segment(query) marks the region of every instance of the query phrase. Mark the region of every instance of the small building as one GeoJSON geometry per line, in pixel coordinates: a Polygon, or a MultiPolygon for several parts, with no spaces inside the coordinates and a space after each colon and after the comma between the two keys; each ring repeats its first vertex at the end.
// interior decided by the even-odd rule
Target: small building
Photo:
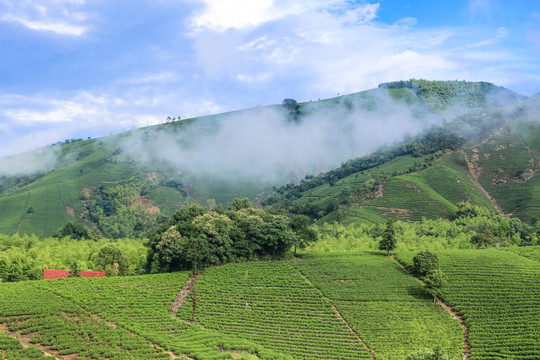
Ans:
{"type": "MultiPolygon", "coordinates": [[[[68,278],[70,274],[70,270],[60,270],[48,269],[44,269],[43,278],[44,279],[49,279],[68,278]]],[[[106,276],[104,271],[81,271],[80,273],[80,277],[86,278],[97,277],[104,277],[106,276]]]]}

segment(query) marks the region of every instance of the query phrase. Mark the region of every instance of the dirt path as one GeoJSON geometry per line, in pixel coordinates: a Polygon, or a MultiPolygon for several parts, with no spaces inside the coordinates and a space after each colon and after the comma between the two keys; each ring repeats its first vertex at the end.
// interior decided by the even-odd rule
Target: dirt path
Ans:
{"type": "Polygon", "coordinates": [[[466,161],[469,172],[469,176],[470,178],[473,182],[484,194],[490,201],[498,213],[502,215],[505,215],[503,210],[497,202],[481,184],[478,179],[478,174],[476,168],[475,170],[475,165],[470,162],[465,152],[466,151],[460,150],[464,157],[465,162],[466,161]]]}
{"type": "MultiPolygon", "coordinates": [[[[371,350],[366,344],[360,336],[356,333],[352,327],[342,315],[339,311],[330,300],[325,296],[319,290],[320,296],[326,300],[329,303],[339,319],[343,321],[351,334],[358,339],[363,346],[366,351],[370,356],[372,360],[377,360],[371,351],[371,350]]],[[[301,277],[307,282],[314,288],[318,290],[304,274],[297,269],[294,270],[297,270],[301,277]]]]}
{"type": "Polygon", "coordinates": [[[184,287],[177,295],[175,301],[172,302],[168,313],[169,315],[173,315],[177,313],[182,306],[184,305],[188,295],[190,294],[194,287],[197,280],[201,275],[203,273],[198,273],[196,274],[190,274],[190,275],[184,287]]]}
{"type": "Polygon", "coordinates": [[[45,347],[38,344],[34,344],[30,342],[31,338],[33,337],[33,333],[22,336],[14,332],[9,331],[8,326],[5,322],[0,325],[0,331],[16,339],[21,343],[24,348],[27,348],[31,346],[38,348],[43,351],[43,356],[51,356],[56,359],[60,359],[51,352],[51,350],[45,347]]]}
{"type": "Polygon", "coordinates": [[[27,209],[31,194],[32,193],[28,192],[28,197],[26,201],[25,205],[21,214],[21,216],[17,227],[16,234],[20,233],[19,232],[20,226],[23,220],[23,219],[25,212],[27,209]]]}
{"type": "MultiPolygon", "coordinates": [[[[464,330],[464,360],[469,359],[470,355],[470,344],[468,340],[469,336],[469,328],[465,323],[461,315],[457,312],[451,307],[445,303],[438,297],[434,296],[435,302],[439,305],[446,311],[452,315],[454,319],[457,319],[460,323],[461,326],[464,330]]],[[[398,263],[400,267],[408,272],[405,266],[401,263],[395,259],[393,255],[389,256],[398,263]]],[[[419,282],[425,286],[425,282],[420,279],[416,277],[411,273],[408,274],[419,282]]]]}

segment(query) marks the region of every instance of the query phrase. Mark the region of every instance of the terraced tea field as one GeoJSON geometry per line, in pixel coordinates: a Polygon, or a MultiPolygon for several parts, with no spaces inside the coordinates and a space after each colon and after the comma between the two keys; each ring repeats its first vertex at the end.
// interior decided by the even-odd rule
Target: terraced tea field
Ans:
{"type": "Polygon", "coordinates": [[[319,291],[302,278],[298,271],[285,262],[259,262],[244,264],[231,264],[227,266],[208,268],[196,283],[196,294],[192,293],[188,301],[191,306],[183,306],[178,316],[186,320],[193,320],[204,326],[221,332],[246,338],[283,352],[292,354],[295,359],[366,359],[370,358],[359,338],[352,333],[332,308],[331,304],[320,295],[319,291]],[[196,306],[191,305],[196,300],[196,306]]]}
{"type": "Polygon", "coordinates": [[[421,349],[439,347],[453,359],[460,359],[464,349],[464,334],[459,322],[455,319],[440,306],[434,303],[424,290],[422,285],[403,270],[396,261],[388,257],[377,254],[362,253],[353,255],[346,254],[314,255],[294,264],[337,307],[345,319],[371,350],[376,359],[403,359],[409,354],[421,349]]]}
{"type": "MultiPolygon", "coordinates": [[[[454,360],[461,359],[464,353],[464,331],[458,320],[429,297],[420,283],[409,275],[395,260],[377,252],[353,253],[308,254],[304,260],[242,263],[208,268],[191,283],[188,272],[126,277],[85,279],[77,278],[0,284],[0,358],[13,359],[97,359],[168,359],[172,358],[205,360],[224,359],[366,359],[389,360],[402,359],[419,349],[439,347],[454,360]],[[186,296],[178,312],[171,311],[171,306],[181,289],[186,296]]],[[[470,360],[505,359],[531,360],[540,358],[540,285],[538,256],[538,247],[501,250],[460,250],[439,252],[443,270],[450,279],[444,297],[462,316],[469,328],[470,360]]],[[[399,260],[409,262],[412,256],[404,255],[399,260]]]]}
{"type": "Polygon", "coordinates": [[[441,253],[440,257],[442,269],[449,278],[448,289],[445,298],[447,302],[462,314],[470,329],[469,340],[471,347],[471,359],[510,359],[525,360],[540,359],[540,263],[507,251],[483,250],[481,251],[450,251],[441,253]]]}

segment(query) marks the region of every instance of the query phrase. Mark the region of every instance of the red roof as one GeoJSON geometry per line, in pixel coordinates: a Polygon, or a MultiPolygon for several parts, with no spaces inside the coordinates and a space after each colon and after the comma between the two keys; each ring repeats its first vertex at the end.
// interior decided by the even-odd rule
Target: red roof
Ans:
{"type": "MultiPolygon", "coordinates": [[[[50,279],[65,278],[69,277],[71,271],[67,270],[62,270],[44,269],[43,279],[50,279]]],[[[101,271],[81,271],[80,276],[85,278],[96,277],[106,277],[105,272],[101,271]]]]}
{"type": "Polygon", "coordinates": [[[50,279],[65,278],[69,277],[69,270],[58,270],[48,269],[44,269],[43,279],[50,279]]]}
{"type": "Polygon", "coordinates": [[[85,278],[96,277],[105,277],[106,275],[104,271],[81,271],[81,277],[85,278]]]}

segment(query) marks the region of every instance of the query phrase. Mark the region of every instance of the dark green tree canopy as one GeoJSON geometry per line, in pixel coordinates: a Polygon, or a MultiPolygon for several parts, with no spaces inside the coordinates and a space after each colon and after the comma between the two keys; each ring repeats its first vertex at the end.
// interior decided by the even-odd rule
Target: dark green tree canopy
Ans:
{"type": "Polygon", "coordinates": [[[53,237],[61,238],[66,237],[70,237],[70,238],[79,240],[84,239],[91,239],[92,237],[89,230],[83,225],[79,223],[70,221],[63,226],[53,234],[53,237]]]}
{"type": "Polygon", "coordinates": [[[440,269],[436,269],[427,274],[424,278],[426,289],[430,294],[437,297],[442,298],[444,294],[444,288],[448,280],[446,276],[440,269]]]}
{"type": "Polygon", "coordinates": [[[395,248],[396,244],[395,232],[394,225],[393,221],[390,219],[388,219],[386,225],[382,238],[379,245],[379,250],[386,250],[388,255],[390,253],[389,252],[395,248]]]}
{"type": "Polygon", "coordinates": [[[419,252],[414,256],[413,261],[413,270],[415,274],[420,276],[424,276],[434,270],[439,269],[439,260],[437,254],[436,254],[429,251],[425,250],[419,252]]]}
{"type": "Polygon", "coordinates": [[[284,214],[268,212],[264,210],[255,208],[247,199],[234,199],[226,210],[219,207],[210,210],[198,205],[189,205],[178,210],[165,225],[152,234],[147,244],[148,249],[146,268],[149,273],[189,270],[199,271],[206,266],[223,264],[228,262],[264,258],[282,258],[292,247],[300,244],[301,240],[310,241],[310,235],[303,222],[298,220],[292,225],[288,217],[284,214]]]}
{"type": "Polygon", "coordinates": [[[301,114],[300,107],[296,100],[288,98],[285,98],[282,103],[282,107],[287,111],[289,118],[290,121],[295,121],[295,122],[299,120],[301,114]]]}
{"type": "Polygon", "coordinates": [[[105,271],[107,276],[117,276],[128,275],[130,268],[129,259],[125,256],[120,248],[114,244],[107,244],[103,246],[97,254],[94,263],[96,266],[96,270],[105,271]]]}

